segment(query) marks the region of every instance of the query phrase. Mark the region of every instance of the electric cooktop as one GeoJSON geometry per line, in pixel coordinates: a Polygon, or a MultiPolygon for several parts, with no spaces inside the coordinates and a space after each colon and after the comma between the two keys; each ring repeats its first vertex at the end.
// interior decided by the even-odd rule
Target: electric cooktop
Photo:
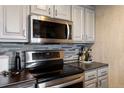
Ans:
{"type": "Polygon", "coordinates": [[[64,64],[63,69],[60,71],[49,73],[43,74],[45,73],[32,73],[39,83],[40,82],[46,82],[47,81],[56,79],[61,78],[68,76],[69,76],[82,73],[84,72],[84,70],[80,68],[76,67],[66,64],[64,64]]]}

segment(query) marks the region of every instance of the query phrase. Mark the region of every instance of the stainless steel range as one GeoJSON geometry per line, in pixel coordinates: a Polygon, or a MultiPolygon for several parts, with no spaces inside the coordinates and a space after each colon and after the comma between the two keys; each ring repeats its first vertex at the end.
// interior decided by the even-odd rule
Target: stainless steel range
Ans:
{"type": "Polygon", "coordinates": [[[83,70],[76,67],[65,64],[64,64],[63,60],[64,56],[64,51],[60,50],[36,50],[34,51],[27,51],[25,52],[26,60],[26,68],[29,69],[30,72],[36,77],[37,81],[36,86],[41,88],[46,87],[65,87],[72,88],[70,87],[76,88],[83,87],[83,70]]]}

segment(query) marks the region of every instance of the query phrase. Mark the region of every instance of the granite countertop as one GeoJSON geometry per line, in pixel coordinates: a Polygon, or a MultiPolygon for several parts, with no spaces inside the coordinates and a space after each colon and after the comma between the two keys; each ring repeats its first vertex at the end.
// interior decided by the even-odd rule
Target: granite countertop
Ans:
{"type": "MultiPolygon", "coordinates": [[[[32,82],[32,83],[36,81],[34,80],[36,79],[32,76],[33,75],[28,72],[29,71],[24,70],[19,74],[10,74],[6,76],[2,75],[0,75],[0,87],[10,87],[14,86],[15,87],[20,87],[17,85],[27,82],[32,82]]],[[[30,83],[30,84],[31,84],[31,83],[30,83]]]]}
{"type": "Polygon", "coordinates": [[[94,62],[87,64],[79,62],[74,62],[72,63],[68,63],[68,65],[69,65],[81,68],[82,69],[85,71],[95,69],[101,67],[108,66],[108,64],[96,62],[94,62]]]}
{"type": "MultiPolygon", "coordinates": [[[[17,88],[18,87],[22,87],[26,85],[27,83],[27,85],[31,84],[35,84],[36,83],[36,79],[28,70],[24,70],[19,74],[16,75],[14,74],[15,75],[11,74],[7,75],[8,76],[0,75],[0,87],[9,87],[7,88],[12,87],[17,88]]],[[[80,62],[74,62],[72,63],[65,63],[68,65],[75,67],[77,67],[83,70],[84,71],[95,69],[101,67],[108,66],[108,64],[101,63],[97,62],[93,62],[89,64],[85,64],[80,62]]]]}

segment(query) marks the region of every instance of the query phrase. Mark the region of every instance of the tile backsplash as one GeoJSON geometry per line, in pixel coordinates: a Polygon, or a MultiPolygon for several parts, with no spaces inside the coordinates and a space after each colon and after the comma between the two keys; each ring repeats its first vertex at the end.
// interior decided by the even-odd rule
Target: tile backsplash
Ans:
{"type": "MultiPolygon", "coordinates": [[[[0,43],[0,55],[8,55],[10,59],[9,66],[10,69],[14,67],[15,54],[18,50],[20,52],[28,50],[56,50],[63,49],[64,51],[64,59],[66,60],[69,55],[72,55],[76,57],[74,58],[76,58],[80,48],[80,47],[84,46],[83,47],[89,46],[88,47],[92,45],[90,44],[86,45],[88,44],[55,44],[57,45],[53,44],[54,45],[49,44],[45,45],[47,44],[43,45],[33,44],[20,44],[6,43],[0,43]]],[[[24,63],[22,59],[22,67],[24,67],[24,63]]],[[[20,57],[24,57],[23,55],[20,57]]]]}

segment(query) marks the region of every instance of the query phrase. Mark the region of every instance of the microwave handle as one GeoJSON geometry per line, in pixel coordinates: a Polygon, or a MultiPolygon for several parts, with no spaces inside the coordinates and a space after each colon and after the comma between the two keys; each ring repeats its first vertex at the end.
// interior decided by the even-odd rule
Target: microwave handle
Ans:
{"type": "Polygon", "coordinates": [[[67,24],[67,39],[69,39],[70,33],[69,24],[67,24]]]}

